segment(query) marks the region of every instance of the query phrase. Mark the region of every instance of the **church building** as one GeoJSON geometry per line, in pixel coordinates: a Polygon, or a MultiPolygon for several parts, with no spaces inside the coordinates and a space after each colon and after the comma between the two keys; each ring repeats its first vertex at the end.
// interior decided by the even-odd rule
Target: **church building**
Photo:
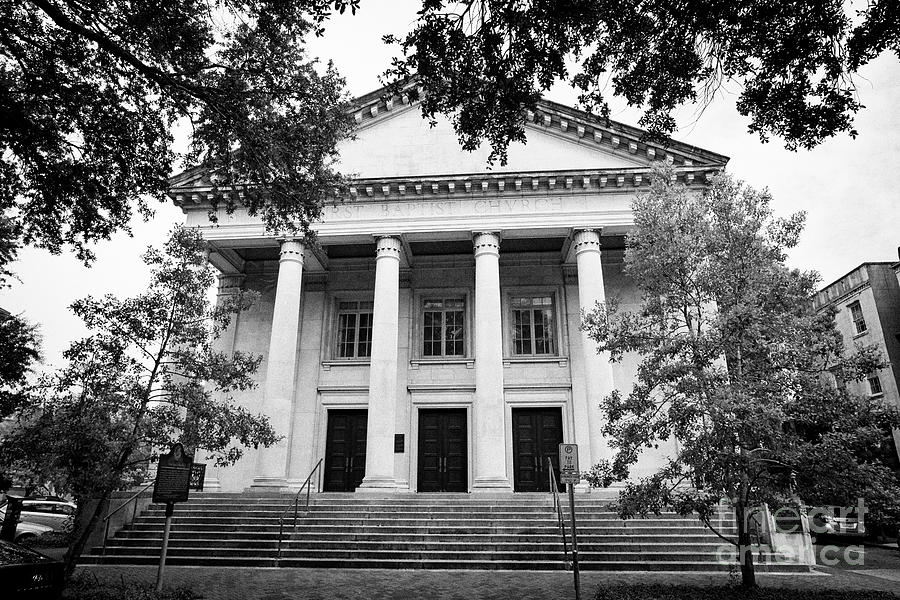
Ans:
{"type": "MultiPolygon", "coordinates": [[[[249,410],[266,414],[283,441],[272,447],[249,451],[234,468],[207,470],[206,490],[297,489],[322,458],[321,489],[340,492],[529,492],[549,490],[548,464],[557,469],[558,443],[578,443],[580,470],[611,454],[603,438],[600,400],[613,389],[631,390],[636,361],[609,362],[580,328],[582,311],[613,297],[626,310],[639,302],[638,290],[623,272],[625,237],[633,223],[631,200],[647,188],[654,161],[672,161],[679,181],[698,190],[729,160],[721,155],[682,143],[646,144],[641,130],[617,123],[602,125],[585,113],[546,100],[526,116],[527,143],[510,146],[508,165],[487,165],[488,149],[465,153],[448,121],[431,128],[414,101],[379,90],[355,100],[356,138],[342,141],[340,171],[354,177],[348,195],[327,205],[314,245],[268,233],[261,221],[239,210],[209,223],[207,195],[214,189],[204,171],[194,169],[172,178],[170,194],[185,212],[188,226],[200,226],[210,248],[210,261],[220,272],[218,294],[225,296],[247,288],[262,294],[257,305],[236,317],[217,342],[224,351],[240,350],[262,355],[257,388],[235,396],[249,410]]],[[[655,467],[670,445],[644,456],[634,475],[655,467]]]]}

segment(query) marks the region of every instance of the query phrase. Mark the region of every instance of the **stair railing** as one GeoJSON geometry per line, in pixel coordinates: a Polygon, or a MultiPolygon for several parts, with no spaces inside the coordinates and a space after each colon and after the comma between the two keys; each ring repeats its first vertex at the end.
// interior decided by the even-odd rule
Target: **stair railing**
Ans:
{"type": "Polygon", "coordinates": [[[548,463],[548,476],[550,487],[554,502],[554,507],[557,514],[559,528],[564,550],[564,563],[566,571],[570,569],[570,564],[568,556],[568,548],[565,524],[561,503],[559,497],[559,492],[556,477],[551,458],[546,456],[548,463]]]}
{"type": "Polygon", "coordinates": [[[134,504],[132,518],[132,524],[136,518],[137,503],[136,499],[152,486],[153,486],[155,482],[150,482],[115,509],[110,511],[108,505],[107,509],[107,513],[103,520],[105,527],[101,554],[105,556],[106,554],[107,539],[109,535],[110,518],[124,508],[133,502],[134,504]]]}
{"type": "Polygon", "coordinates": [[[309,516],[309,504],[312,478],[318,471],[317,487],[317,491],[321,491],[321,481],[322,475],[321,466],[324,459],[320,458],[309,474],[304,482],[294,496],[293,502],[288,505],[279,519],[279,534],[277,544],[277,556],[276,561],[280,561],[282,553],[282,548],[284,532],[284,527],[285,519],[293,507],[293,526],[292,533],[296,533],[297,522],[299,509],[299,500],[300,496],[305,490],[306,494],[304,516],[309,516]]]}

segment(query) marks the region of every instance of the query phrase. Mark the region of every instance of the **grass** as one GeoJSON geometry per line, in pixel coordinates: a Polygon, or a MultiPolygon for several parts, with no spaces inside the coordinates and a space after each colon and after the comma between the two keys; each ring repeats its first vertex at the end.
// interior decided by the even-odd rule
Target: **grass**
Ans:
{"type": "Polygon", "coordinates": [[[63,600],[198,600],[203,597],[189,588],[179,588],[157,592],[152,585],[146,584],[130,583],[123,580],[119,583],[101,582],[93,573],[81,573],[74,577],[63,593],[63,600]]]}

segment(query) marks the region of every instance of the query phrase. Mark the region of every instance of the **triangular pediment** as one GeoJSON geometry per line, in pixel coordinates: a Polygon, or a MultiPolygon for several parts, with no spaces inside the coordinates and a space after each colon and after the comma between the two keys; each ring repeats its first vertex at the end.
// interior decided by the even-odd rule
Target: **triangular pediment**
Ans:
{"type": "MultiPolygon", "coordinates": [[[[357,98],[350,109],[357,124],[354,137],[339,143],[340,162],[337,167],[341,172],[360,181],[371,181],[380,185],[389,180],[423,181],[428,179],[485,175],[496,177],[506,174],[569,173],[577,178],[590,173],[622,185],[623,177],[638,186],[642,179],[632,179],[632,174],[647,172],[657,160],[668,160],[683,172],[695,171],[702,175],[722,169],[729,159],[725,156],[673,140],[661,144],[646,141],[643,130],[612,121],[599,122],[591,114],[546,100],[539,102],[536,110],[526,112],[526,143],[510,144],[507,164],[488,165],[489,148],[487,144],[472,153],[463,150],[449,120],[441,119],[433,126],[422,116],[416,93],[391,94],[386,87],[357,98]]],[[[196,190],[214,188],[209,175],[203,168],[195,167],[172,177],[170,193],[174,197],[187,199],[196,190]]],[[[694,175],[685,175],[692,183],[694,175]]]]}
{"type": "Polygon", "coordinates": [[[598,148],[593,139],[582,141],[546,129],[535,123],[526,127],[527,143],[510,144],[507,164],[488,165],[489,147],[485,143],[477,150],[470,152],[462,150],[451,124],[445,120],[440,120],[432,127],[422,116],[418,106],[414,105],[396,109],[381,119],[358,129],[354,139],[347,140],[340,145],[340,170],[359,178],[420,177],[466,174],[598,169],[622,169],[648,166],[647,158],[629,154],[626,148],[619,152],[598,148]]]}

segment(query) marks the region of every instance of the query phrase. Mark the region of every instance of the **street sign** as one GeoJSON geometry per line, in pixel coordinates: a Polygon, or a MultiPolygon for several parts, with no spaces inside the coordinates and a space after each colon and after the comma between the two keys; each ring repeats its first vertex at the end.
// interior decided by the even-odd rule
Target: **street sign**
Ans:
{"type": "Polygon", "coordinates": [[[561,473],[572,472],[578,472],[578,451],[577,444],[559,444],[559,463],[561,473]]]}
{"type": "Polygon", "coordinates": [[[563,471],[560,474],[560,482],[564,484],[570,484],[574,485],[580,483],[581,479],[581,472],[563,471]]]}

